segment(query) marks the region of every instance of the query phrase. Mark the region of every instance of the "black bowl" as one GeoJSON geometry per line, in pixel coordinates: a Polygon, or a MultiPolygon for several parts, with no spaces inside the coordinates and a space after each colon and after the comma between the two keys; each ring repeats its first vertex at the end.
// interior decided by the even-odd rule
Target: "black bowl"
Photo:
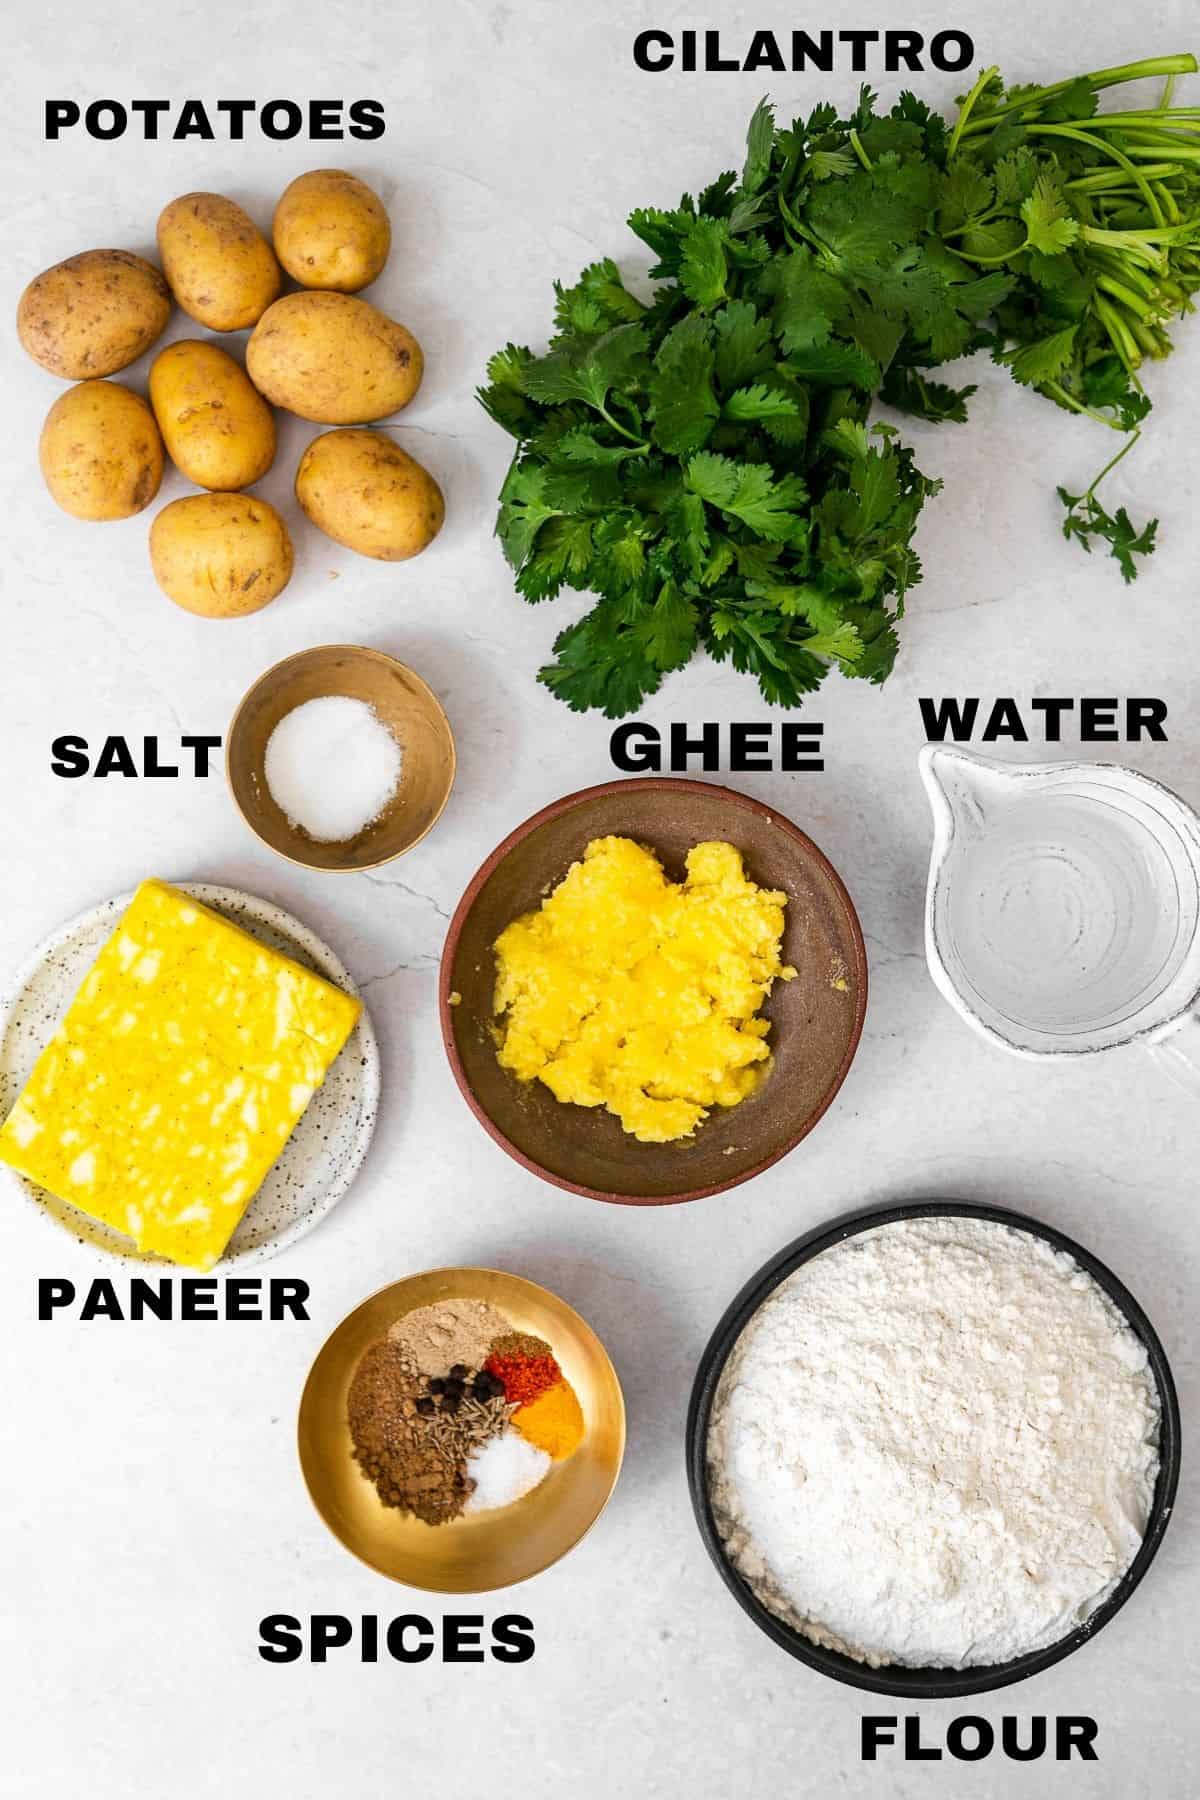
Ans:
{"type": "Polygon", "coordinates": [[[1174,1381],[1159,1338],[1137,1301],[1102,1262],[1066,1235],[1018,1212],[967,1202],[918,1202],[865,1210],[841,1218],[798,1239],[769,1261],[742,1289],[723,1316],[701,1358],[691,1396],[686,1429],[689,1486],[696,1519],[707,1550],[730,1591],[756,1624],[788,1653],[834,1679],[871,1692],[919,1700],[973,1695],[1005,1686],[1042,1671],[1077,1650],[1115,1615],[1142,1579],[1159,1546],[1171,1514],[1180,1468],[1180,1416],[1174,1381]],[[708,1492],[706,1450],[711,1410],[724,1365],[749,1320],[771,1293],[803,1263],[853,1235],[896,1221],[933,1216],[970,1218],[1000,1223],[1035,1235],[1071,1257],[1095,1279],[1145,1345],[1161,1403],[1160,1468],[1144,1537],[1135,1559],[1110,1596],[1081,1625],[1051,1646],[1002,1663],[959,1670],[892,1666],[876,1669],[812,1642],[771,1612],[758,1598],[730,1562],[714,1520],[708,1492]]]}

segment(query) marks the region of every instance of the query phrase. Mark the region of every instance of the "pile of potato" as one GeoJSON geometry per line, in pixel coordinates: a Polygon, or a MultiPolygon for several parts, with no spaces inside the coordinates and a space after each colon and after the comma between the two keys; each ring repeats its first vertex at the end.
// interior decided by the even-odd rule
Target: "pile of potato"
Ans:
{"type": "Polygon", "coordinates": [[[318,169],[291,182],[274,211],[272,248],[240,205],[213,193],[188,193],[166,206],[156,228],[162,271],[126,250],[93,250],[70,258],[35,277],[19,300],[17,329],[24,348],[42,367],[74,384],[50,407],[38,451],[44,479],[54,500],[77,519],[123,519],[146,509],[159,490],[166,456],[203,492],[168,503],[152,521],[149,555],[158,584],[177,605],[207,617],[230,618],[257,611],[283,591],[293,568],[288,528],[275,508],[247,491],[271,468],[276,453],[274,406],[334,428],[311,441],[298,467],[295,494],[304,513],[329,537],[366,556],[394,562],[415,556],[431,542],[444,520],[444,498],[430,474],[380,430],[354,429],[388,417],[410,403],[423,377],[423,353],[410,331],[355,295],[382,271],[392,242],[388,215],[376,193],[350,173],[318,169]],[[213,333],[251,329],[245,368],[213,342],[187,338],[160,351],[149,372],[149,401],[108,377],[136,361],[163,334],[174,303],[213,333]],[[302,290],[280,296],[285,272],[302,290]]]}

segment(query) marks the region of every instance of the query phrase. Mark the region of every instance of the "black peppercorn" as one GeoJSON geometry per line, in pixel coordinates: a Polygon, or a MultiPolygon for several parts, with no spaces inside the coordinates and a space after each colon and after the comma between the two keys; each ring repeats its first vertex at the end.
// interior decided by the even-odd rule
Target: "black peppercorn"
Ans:
{"type": "Polygon", "coordinates": [[[454,1379],[461,1380],[465,1379],[469,1372],[466,1366],[458,1362],[450,1368],[449,1373],[450,1377],[454,1379]]]}
{"type": "Polygon", "coordinates": [[[443,1378],[435,1377],[429,1380],[428,1384],[429,1392],[435,1396],[439,1396],[444,1393],[447,1384],[443,1378]]]}
{"type": "Polygon", "coordinates": [[[441,1411],[453,1415],[459,1411],[462,1402],[461,1393],[449,1392],[442,1399],[441,1411]]]}
{"type": "Polygon", "coordinates": [[[424,1417],[432,1416],[436,1410],[436,1403],[431,1397],[423,1396],[416,1400],[415,1404],[417,1413],[424,1417]]]}

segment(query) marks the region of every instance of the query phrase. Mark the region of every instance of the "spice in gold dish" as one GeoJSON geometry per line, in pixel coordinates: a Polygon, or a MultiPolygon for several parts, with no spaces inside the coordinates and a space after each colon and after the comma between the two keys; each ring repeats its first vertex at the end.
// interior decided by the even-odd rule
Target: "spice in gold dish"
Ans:
{"type": "Polygon", "coordinates": [[[526,1440],[543,1451],[554,1461],[563,1461],[572,1454],[582,1440],[584,1425],[581,1407],[573,1388],[561,1379],[530,1404],[519,1407],[513,1416],[513,1424],[526,1440]]]}
{"type": "Polygon", "coordinates": [[[452,1299],[417,1309],[398,1320],[390,1329],[389,1336],[409,1352],[419,1372],[428,1375],[444,1374],[453,1365],[459,1363],[475,1368],[481,1367],[488,1356],[492,1343],[512,1330],[511,1322],[496,1309],[484,1302],[467,1299],[452,1299]]]}
{"type": "Polygon", "coordinates": [[[561,1371],[546,1342],[529,1334],[511,1333],[495,1341],[484,1368],[501,1381],[506,1399],[520,1405],[529,1404],[561,1379],[561,1371]]]}
{"type": "Polygon", "coordinates": [[[449,1299],[407,1313],[362,1354],[350,1386],[346,1409],[356,1460],[384,1504],[436,1527],[462,1516],[511,1505],[538,1486],[554,1463],[571,1454],[583,1437],[583,1410],[546,1341],[518,1331],[504,1314],[479,1300],[449,1299]]]}
{"type": "Polygon", "coordinates": [[[726,842],[700,842],[688,854],[685,881],[671,882],[653,852],[625,837],[594,839],[538,910],[514,919],[495,942],[497,976],[494,997],[500,1063],[523,1081],[541,1080],[560,1102],[604,1107],[618,1117],[624,1130],[642,1142],[665,1143],[691,1136],[713,1107],[734,1107],[754,1091],[769,1066],[769,1021],[759,1014],[776,981],[794,978],[781,953],[787,896],[758,886],[746,875],[740,851],[726,842]]]}

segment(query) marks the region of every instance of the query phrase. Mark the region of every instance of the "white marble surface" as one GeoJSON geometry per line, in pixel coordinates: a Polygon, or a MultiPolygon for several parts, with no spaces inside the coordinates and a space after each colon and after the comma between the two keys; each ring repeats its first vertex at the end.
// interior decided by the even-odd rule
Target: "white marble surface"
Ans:
{"type": "MultiPolygon", "coordinates": [[[[59,920],[149,873],[241,885],[285,904],[327,937],[364,985],[385,1050],[386,1106],[366,1171],[330,1220],[275,1268],[312,1282],[311,1324],[36,1323],[35,1278],[99,1270],[6,1189],[0,1219],[0,1566],[4,1789],[23,1800],[288,1795],[327,1800],[368,1791],[628,1795],[1074,1795],[1181,1800],[1200,1789],[1196,1616],[1200,1529],[1190,1468],[1157,1566],[1120,1619],[1071,1662],[988,1701],[922,1708],[934,1727],[957,1712],[1091,1713],[1100,1723],[1097,1765],[860,1765],[857,1722],[872,1703],[788,1661],[737,1611],[709,1565],[690,1518],[681,1453],[687,1389],[702,1344],[737,1285],[790,1237],[848,1207],[906,1195],[974,1196],[1026,1208],[1082,1238],[1126,1279],[1155,1319],[1178,1374],[1187,1429],[1197,1424],[1196,1104],[1131,1052],[1060,1070],[1009,1060],[970,1034],[933,991],[921,953],[921,905],[929,828],[915,767],[918,693],[1151,693],[1170,702],[1170,743],[1130,748],[1127,759],[1200,800],[1195,732],[1199,325],[1156,380],[1153,430],[1117,485],[1132,505],[1161,511],[1163,548],[1134,591],[1058,538],[1053,482],[1086,478],[1100,459],[1097,439],[983,367],[970,428],[911,432],[947,489],[920,528],[927,575],[905,624],[901,668],[883,693],[832,680],[812,708],[828,730],[825,774],[738,779],[809,828],[847,878],[868,935],[874,987],[862,1049],[838,1103],[803,1148],[753,1185],[681,1211],[609,1209],[556,1192],[508,1161],[470,1120],[436,1039],[435,969],[446,920],[470,874],[499,837],[541,803],[609,774],[606,723],[568,715],[532,675],[572,603],[535,611],[516,601],[489,529],[507,445],[471,401],[485,356],[505,339],[545,335],[552,279],[607,251],[639,264],[621,219],[734,163],[761,76],[639,75],[629,56],[643,23],[790,27],[801,15],[782,7],[647,8],[627,0],[426,5],[380,0],[305,9],[46,0],[11,23],[4,78],[5,309],[40,267],[95,243],[149,250],[159,207],[194,186],[233,193],[263,222],[286,181],[313,164],[346,163],[379,187],[393,213],[396,247],[376,297],[417,332],[429,357],[426,388],[395,433],[444,483],[450,519],[436,547],[410,568],[368,564],[297,526],[298,573],[280,603],[244,623],[210,626],[171,609],[148,575],[145,518],[96,530],[57,513],[38,482],[35,436],[58,386],[5,340],[8,423],[0,448],[5,508],[0,975],[59,920]],[[576,1555],[506,1601],[536,1621],[537,1657],[523,1669],[263,1664],[254,1646],[265,1612],[402,1612],[415,1599],[354,1564],[312,1515],[296,1466],[292,1425],[304,1370],[330,1327],[367,1292],[411,1269],[458,1261],[496,1263],[549,1283],[583,1310],[611,1346],[629,1399],[629,1460],[611,1510],[576,1555]],[[459,786],[440,826],[414,854],[371,877],[322,878],[278,862],[243,830],[218,776],[206,782],[59,781],[48,772],[55,734],[221,732],[243,688],[284,653],[332,639],[378,644],[415,665],[442,695],[459,739],[459,786]],[[42,142],[41,101],[48,97],[382,97],[388,134],[366,145],[42,142]]],[[[971,27],[981,55],[1024,79],[1186,46],[1195,16],[1176,3],[937,7],[869,0],[800,22],[971,27]]],[[[742,679],[699,660],[646,710],[655,720],[740,717],[757,711],[742,679]]],[[[295,519],[289,480],[309,428],[291,420],[264,491],[295,519]]],[[[775,80],[784,108],[816,102],[818,77],[775,80]]],[[[932,75],[921,91],[947,102],[962,82],[932,75]]]]}

